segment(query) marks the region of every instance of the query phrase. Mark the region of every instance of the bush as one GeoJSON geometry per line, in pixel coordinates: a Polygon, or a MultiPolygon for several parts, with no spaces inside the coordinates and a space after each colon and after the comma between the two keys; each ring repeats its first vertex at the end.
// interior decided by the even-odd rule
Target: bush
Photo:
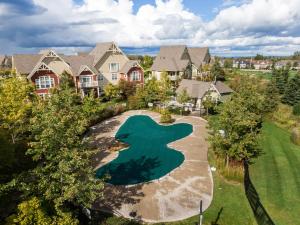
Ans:
{"type": "Polygon", "coordinates": [[[299,116],[300,114],[300,103],[298,103],[294,105],[293,108],[293,113],[294,115],[299,116]]]}
{"type": "Polygon", "coordinates": [[[273,114],[271,119],[275,122],[275,124],[282,128],[290,130],[296,126],[297,122],[297,118],[293,115],[292,109],[293,108],[287,105],[280,104],[278,108],[273,114]]]}
{"type": "Polygon", "coordinates": [[[294,128],[292,131],[291,136],[291,140],[294,144],[299,145],[300,145],[300,128],[294,128]]]}
{"type": "Polygon", "coordinates": [[[171,116],[171,113],[168,111],[170,110],[164,109],[161,111],[161,115],[160,122],[163,123],[170,123],[174,122],[174,121],[171,116]]]}

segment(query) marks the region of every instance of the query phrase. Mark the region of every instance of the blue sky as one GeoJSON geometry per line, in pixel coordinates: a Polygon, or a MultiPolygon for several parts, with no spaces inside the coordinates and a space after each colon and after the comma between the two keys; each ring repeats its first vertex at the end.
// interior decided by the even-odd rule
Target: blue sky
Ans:
{"type": "Polygon", "coordinates": [[[109,41],[115,41],[131,53],[148,54],[155,54],[160,45],[183,44],[190,46],[208,46],[213,54],[227,56],[254,55],[258,53],[268,55],[288,55],[300,50],[300,0],[167,0],[22,0],[0,0],[0,54],[6,54],[36,52],[44,48],[53,48],[60,52],[72,54],[78,51],[88,50],[98,42],[109,41]]]}

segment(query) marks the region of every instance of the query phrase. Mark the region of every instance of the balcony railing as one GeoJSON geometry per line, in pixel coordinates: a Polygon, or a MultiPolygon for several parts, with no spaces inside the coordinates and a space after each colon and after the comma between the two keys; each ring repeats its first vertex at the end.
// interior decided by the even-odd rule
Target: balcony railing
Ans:
{"type": "Polygon", "coordinates": [[[175,81],[179,79],[179,76],[177,75],[170,75],[169,77],[171,81],[175,81]]]}
{"type": "Polygon", "coordinates": [[[99,82],[97,81],[94,81],[90,82],[79,82],[79,87],[82,88],[88,88],[99,87],[99,82]]]}

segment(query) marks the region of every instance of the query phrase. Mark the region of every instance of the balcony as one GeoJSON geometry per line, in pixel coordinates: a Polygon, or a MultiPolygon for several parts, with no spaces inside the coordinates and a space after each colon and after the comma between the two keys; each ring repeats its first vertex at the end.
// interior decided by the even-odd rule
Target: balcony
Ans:
{"type": "Polygon", "coordinates": [[[79,88],[94,88],[99,87],[99,82],[97,81],[92,81],[90,82],[79,82],[79,88]]]}

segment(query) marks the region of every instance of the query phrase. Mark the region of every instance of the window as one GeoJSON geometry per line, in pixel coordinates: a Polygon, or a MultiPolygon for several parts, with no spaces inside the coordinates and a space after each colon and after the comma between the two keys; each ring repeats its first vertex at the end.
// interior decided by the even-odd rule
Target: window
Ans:
{"type": "Polygon", "coordinates": [[[54,87],[54,78],[52,78],[49,76],[41,76],[37,79],[35,79],[35,84],[37,89],[46,89],[54,87]]]}
{"type": "Polygon", "coordinates": [[[110,72],[118,72],[119,70],[119,63],[110,63],[109,66],[110,72]]]}
{"type": "Polygon", "coordinates": [[[139,81],[140,79],[140,73],[137,71],[133,71],[131,74],[131,80],[134,81],[139,81]]]}
{"type": "Polygon", "coordinates": [[[92,76],[80,76],[80,83],[92,83],[92,76]]]}
{"type": "Polygon", "coordinates": [[[98,77],[98,81],[99,80],[103,81],[104,79],[104,77],[101,73],[98,77]]]}
{"type": "Polygon", "coordinates": [[[118,74],[114,73],[112,75],[112,80],[117,80],[117,75],[118,74]]]}

